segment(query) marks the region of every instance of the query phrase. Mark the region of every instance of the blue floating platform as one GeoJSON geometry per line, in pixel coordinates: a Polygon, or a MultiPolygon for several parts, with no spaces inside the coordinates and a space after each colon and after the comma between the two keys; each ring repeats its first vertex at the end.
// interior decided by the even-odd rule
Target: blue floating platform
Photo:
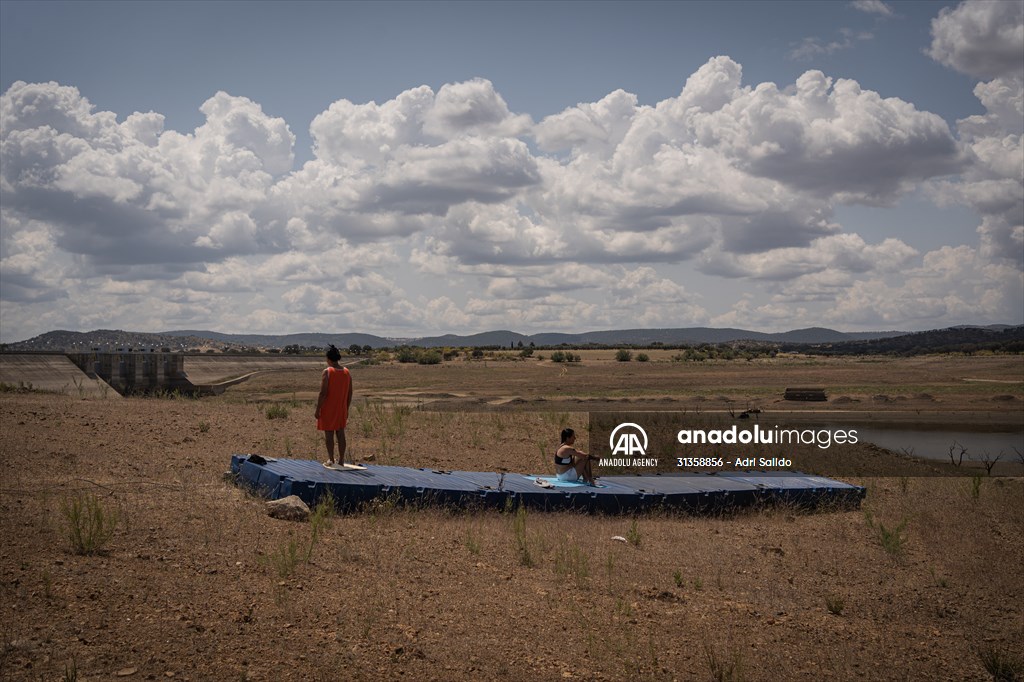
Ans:
{"type": "Polygon", "coordinates": [[[544,510],[572,510],[618,513],[660,509],[678,509],[701,514],[766,503],[787,503],[805,507],[858,508],[866,489],[823,477],[796,472],[721,472],[712,474],[682,473],[599,477],[600,487],[557,482],[552,477],[509,473],[452,471],[366,464],[364,470],[329,470],[317,461],[234,454],[230,467],[236,481],[270,500],[295,495],[312,507],[329,491],[340,511],[353,511],[376,499],[392,499],[403,504],[496,508],[520,506],[544,510]]]}

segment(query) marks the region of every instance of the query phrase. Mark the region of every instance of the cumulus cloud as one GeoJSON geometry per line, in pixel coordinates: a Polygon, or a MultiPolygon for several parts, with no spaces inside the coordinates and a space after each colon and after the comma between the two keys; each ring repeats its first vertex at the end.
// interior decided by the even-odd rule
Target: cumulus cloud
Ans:
{"type": "Polygon", "coordinates": [[[992,264],[970,246],[945,247],[925,255],[922,266],[908,270],[903,276],[893,281],[878,279],[856,281],[838,295],[827,319],[861,326],[911,324],[917,319],[925,326],[958,323],[985,323],[989,321],[1018,319],[1024,302],[1024,273],[1012,266],[992,264]]]}
{"type": "MultiPolygon", "coordinates": [[[[868,307],[896,286],[917,293],[925,280],[922,263],[946,262],[895,237],[870,243],[835,220],[840,204],[886,205],[927,182],[942,201],[968,203],[984,214],[978,247],[969,254],[967,279],[928,280],[945,292],[934,319],[949,319],[973,291],[988,296],[993,315],[1013,298],[992,282],[1021,268],[1008,258],[1021,251],[1021,78],[1006,72],[975,89],[987,112],[958,122],[956,137],[942,118],[897,98],[884,98],[852,81],[809,70],[790,84],[744,84],[741,64],[719,55],[689,75],[678,95],[648,106],[621,89],[534,122],[513,110],[487,79],[412,88],[381,103],[338,100],[310,123],[315,157],[295,169],[291,128],[252,100],[218,91],[200,106],[204,124],[186,133],[165,129],[163,116],[152,111],[119,117],[96,109],[76,88],[54,83],[15,83],[0,99],[0,198],[1,319],[6,330],[110,323],[112,308],[132,327],[231,326],[236,330],[351,329],[370,331],[475,331],[495,327],[529,330],[704,324],[714,320],[784,326],[783,307],[810,325],[839,299],[852,319],[869,320],[868,307]],[[743,299],[730,308],[684,284],[689,272],[758,282],[762,300],[743,299]],[[63,322],[51,302],[65,296],[63,322]]],[[[860,3],[858,9],[883,15],[883,3],[860,3]]],[[[901,314],[891,295],[889,319],[901,314]]]]}
{"type": "Polygon", "coordinates": [[[896,98],[883,98],[849,80],[834,81],[818,71],[809,71],[785,89],[771,83],[743,86],[741,66],[727,57],[715,57],[689,77],[680,95],[651,107],[637,106],[635,99],[617,91],[595,104],[582,104],[541,121],[535,130],[541,148],[570,153],[565,160],[545,159],[540,164],[544,191],[528,195],[533,212],[573,225],[573,242],[591,260],[617,255],[623,259],[660,262],[687,260],[716,242],[729,253],[750,253],[803,246],[842,229],[829,218],[836,203],[888,204],[923,180],[953,173],[963,167],[964,159],[947,124],[939,117],[896,98]]]}
{"type": "Polygon", "coordinates": [[[709,250],[703,255],[701,269],[710,274],[735,277],[742,276],[758,280],[788,281],[808,275],[827,271],[833,273],[885,273],[905,267],[918,252],[896,238],[890,238],[877,245],[869,245],[857,234],[842,234],[819,238],[806,247],[781,248],[754,254],[748,254],[709,250]]]}
{"type": "Polygon", "coordinates": [[[945,8],[932,23],[933,41],[929,55],[948,66],[976,77],[993,79],[976,85],[974,93],[986,110],[985,114],[968,117],[956,122],[961,142],[971,163],[957,179],[934,184],[933,189],[939,203],[963,203],[974,207],[983,217],[978,229],[981,255],[997,263],[1008,262],[1024,268],[1024,56],[1024,5],[1019,2],[965,2],[953,9],[945,8]]]}
{"type": "Polygon", "coordinates": [[[0,220],[5,228],[0,234],[0,291],[4,300],[16,303],[49,303],[68,296],[62,282],[65,275],[62,268],[54,262],[55,243],[51,232],[45,224],[39,224],[30,220],[24,221],[10,213],[7,209],[0,207],[0,220]]]}
{"type": "Polygon", "coordinates": [[[934,59],[961,72],[983,79],[995,78],[1006,75],[1019,73],[1024,52],[1024,4],[1016,0],[970,0],[952,8],[943,8],[932,22],[932,43],[927,53],[934,59]]]}
{"type": "Polygon", "coordinates": [[[252,101],[218,92],[201,107],[208,121],[189,136],[162,130],[163,118],[156,114],[135,114],[119,124],[111,112],[98,112],[76,89],[54,83],[32,84],[16,81],[2,97],[3,128],[0,149],[4,159],[0,191],[11,212],[45,222],[52,228],[59,248],[98,264],[174,263],[196,264],[230,255],[276,249],[273,225],[260,215],[274,177],[291,167],[293,137],[282,119],[269,118],[252,101]]]}

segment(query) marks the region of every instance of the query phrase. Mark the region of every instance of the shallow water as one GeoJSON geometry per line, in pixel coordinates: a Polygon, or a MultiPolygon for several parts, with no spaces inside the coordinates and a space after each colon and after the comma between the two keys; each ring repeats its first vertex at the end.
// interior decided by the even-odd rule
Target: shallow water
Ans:
{"type": "Polygon", "coordinates": [[[892,451],[905,453],[922,458],[949,461],[949,450],[953,448],[954,457],[958,458],[962,447],[967,449],[963,461],[979,461],[1002,454],[1000,461],[1018,462],[1018,452],[1024,453],[1024,431],[1008,432],[985,432],[954,430],[933,430],[909,429],[904,427],[886,428],[857,426],[858,439],[863,442],[869,442],[892,451]]]}

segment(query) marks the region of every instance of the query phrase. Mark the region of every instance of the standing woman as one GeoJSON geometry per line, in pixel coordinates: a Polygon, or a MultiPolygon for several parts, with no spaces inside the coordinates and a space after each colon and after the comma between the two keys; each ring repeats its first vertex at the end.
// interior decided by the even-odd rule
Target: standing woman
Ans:
{"type": "Polygon", "coordinates": [[[335,434],[337,434],[339,452],[338,464],[344,465],[347,444],[345,433],[349,409],[353,395],[352,379],[348,369],[339,365],[341,354],[332,343],[326,353],[328,367],[323,371],[320,392],[318,398],[315,414],[317,421],[317,429],[324,432],[328,456],[327,466],[335,464],[334,451],[335,434]]]}

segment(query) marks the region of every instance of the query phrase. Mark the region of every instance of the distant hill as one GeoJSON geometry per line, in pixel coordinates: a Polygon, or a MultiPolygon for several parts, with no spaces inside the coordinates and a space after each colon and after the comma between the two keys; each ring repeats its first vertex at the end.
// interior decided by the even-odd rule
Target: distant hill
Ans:
{"type": "Polygon", "coordinates": [[[896,331],[880,332],[845,333],[825,328],[808,328],[779,333],[769,333],[729,328],[721,329],[698,327],[694,328],[609,330],[571,334],[565,333],[544,333],[527,335],[507,330],[498,330],[469,335],[446,335],[405,339],[388,338],[369,334],[353,333],[300,333],[283,335],[231,334],[205,330],[179,330],[156,333],[148,333],[119,330],[98,330],[87,332],[57,330],[5,346],[10,351],[78,351],[99,348],[106,350],[121,348],[168,348],[172,350],[239,350],[244,348],[279,349],[294,345],[306,348],[325,348],[332,343],[342,349],[355,345],[377,348],[410,345],[425,347],[508,347],[521,345],[550,346],[622,345],[647,346],[654,344],[675,345],[745,341],[776,343],[829,344],[895,337],[905,333],[896,331]]]}
{"type": "Polygon", "coordinates": [[[913,355],[926,353],[996,351],[1024,353],[1024,326],[990,325],[981,327],[964,326],[919,332],[884,338],[849,340],[839,342],[781,345],[783,350],[791,349],[806,353],[829,355],[913,355]]]}
{"type": "Polygon", "coordinates": [[[340,348],[346,348],[354,344],[362,346],[368,345],[375,348],[397,345],[395,340],[374,335],[357,333],[332,334],[320,333],[299,333],[283,335],[229,334],[210,331],[183,330],[164,332],[164,336],[184,338],[202,338],[209,339],[233,346],[245,346],[261,348],[283,348],[290,345],[297,345],[301,347],[320,347],[325,348],[331,343],[340,348]]]}
{"type": "MultiPolygon", "coordinates": [[[[149,333],[101,329],[88,332],[57,330],[45,333],[27,340],[4,345],[7,350],[16,351],[47,351],[64,352],[87,351],[97,347],[106,350],[121,348],[167,348],[176,351],[209,346],[212,341],[206,337],[183,334],[179,336],[160,333],[149,333]]],[[[217,347],[223,344],[213,344],[217,347]]]]}

